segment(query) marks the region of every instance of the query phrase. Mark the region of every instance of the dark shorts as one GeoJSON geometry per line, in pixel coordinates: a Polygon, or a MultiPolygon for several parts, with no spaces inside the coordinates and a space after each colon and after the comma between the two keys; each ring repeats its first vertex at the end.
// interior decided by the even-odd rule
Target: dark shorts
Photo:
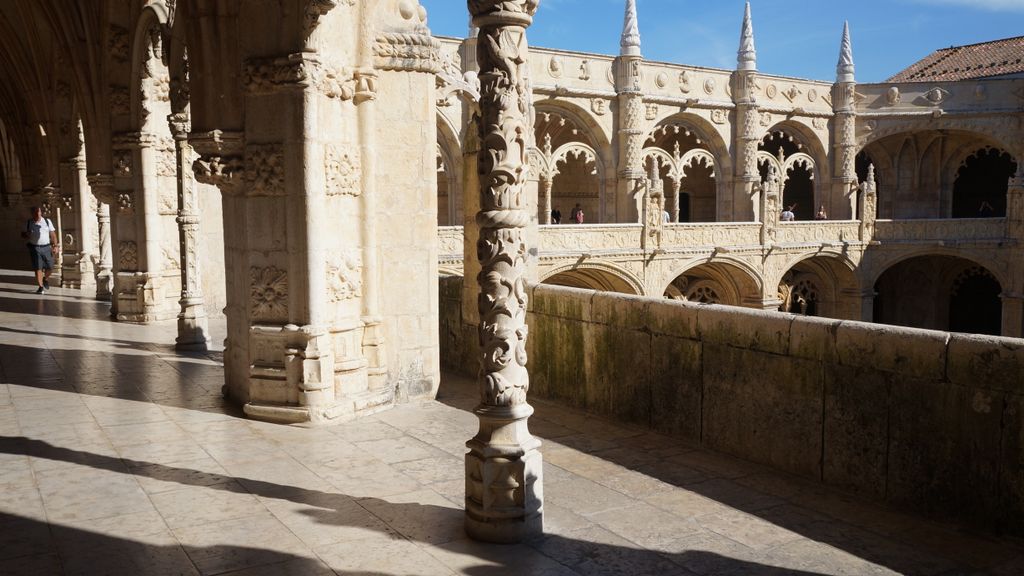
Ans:
{"type": "Polygon", "coordinates": [[[30,255],[32,266],[32,270],[52,270],[54,266],[54,262],[51,245],[38,246],[29,244],[28,248],[30,255]]]}

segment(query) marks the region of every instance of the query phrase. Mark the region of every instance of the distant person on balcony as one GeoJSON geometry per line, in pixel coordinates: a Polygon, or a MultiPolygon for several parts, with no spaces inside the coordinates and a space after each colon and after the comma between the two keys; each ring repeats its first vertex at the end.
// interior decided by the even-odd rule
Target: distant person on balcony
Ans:
{"type": "Polygon", "coordinates": [[[814,220],[828,220],[828,216],[824,205],[822,205],[816,215],[814,220]]]}
{"type": "Polygon", "coordinates": [[[792,222],[796,220],[795,212],[794,212],[797,206],[796,204],[785,208],[781,215],[781,221],[786,222],[792,222]]]}
{"type": "Polygon", "coordinates": [[[37,286],[36,294],[41,294],[50,287],[49,280],[54,264],[55,257],[59,250],[55,227],[50,219],[42,217],[40,207],[31,207],[30,212],[31,217],[26,223],[25,230],[20,234],[26,241],[37,286]]]}
{"type": "Polygon", "coordinates": [[[995,212],[994,207],[990,203],[986,201],[982,201],[979,207],[978,212],[978,216],[981,218],[989,218],[994,216],[995,212]]]}
{"type": "Polygon", "coordinates": [[[551,211],[551,223],[556,225],[561,224],[562,214],[558,208],[556,208],[551,211]]]}
{"type": "Polygon", "coordinates": [[[667,210],[663,210],[662,214],[663,222],[664,224],[668,224],[671,222],[671,218],[669,213],[667,210]]]}
{"type": "Polygon", "coordinates": [[[577,203],[572,212],[571,217],[572,221],[576,224],[583,224],[585,220],[584,212],[580,204],[577,203]]]}

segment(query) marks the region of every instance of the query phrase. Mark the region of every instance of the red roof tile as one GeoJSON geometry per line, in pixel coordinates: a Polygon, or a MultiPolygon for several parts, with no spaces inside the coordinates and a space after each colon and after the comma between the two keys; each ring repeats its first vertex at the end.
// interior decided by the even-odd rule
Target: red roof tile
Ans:
{"type": "Polygon", "coordinates": [[[1024,36],[975,44],[952,47],[934,52],[925,58],[889,79],[889,82],[923,82],[954,81],[993,77],[1020,73],[1024,73],[1024,36]]]}

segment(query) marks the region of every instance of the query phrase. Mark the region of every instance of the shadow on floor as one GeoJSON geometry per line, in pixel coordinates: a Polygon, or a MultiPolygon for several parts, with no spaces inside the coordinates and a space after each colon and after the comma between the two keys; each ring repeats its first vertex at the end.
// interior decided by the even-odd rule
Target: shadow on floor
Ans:
{"type": "Polygon", "coordinates": [[[135,352],[127,351],[44,348],[0,343],[0,374],[4,377],[0,383],[135,401],[149,401],[162,406],[225,414],[244,418],[240,408],[227,401],[221,392],[224,381],[223,366],[219,363],[220,353],[176,353],[168,346],[166,357],[157,356],[158,346],[149,346],[135,352]]]}
{"type": "MultiPolygon", "coordinates": [[[[349,514],[353,498],[343,494],[331,493],[239,477],[228,477],[234,481],[210,485],[199,471],[177,467],[113,457],[55,446],[47,442],[21,437],[0,436],[0,453],[29,456],[76,464],[117,473],[132,474],[188,486],[200,486],[208,489],[247,493],[266,498],[284,500],[310,506],[306,514],[323,524],[369,528],[375,526],[349,514]]],[[[822,576],[815,573],[779,568],[700,551],[660,555],[654,552],[552,535],[546,535],[527,544],[553,559],[588,574],[650,574],[683,575],[688,573],[681,567],[700,566],[700,573],[758,575],[822,576]]],[[[66,568],[68,561],[87,562],[97,559],[127,557],[141,562],[148,558],[165,558],[179,553],[177,547],[153,546],[80,530],[54,526],[54,534],[69,530],[76,548],[87,553],[64,552],[61,556],[66,568]]],[[[360,506],[383,518],[430,518],[445,523],[461,520],[463,512],[459,509],[412,503],[393,503],[375,498],[354,499],[360,506]]],[[[300,557],[253,548],[214,547],[186,550],[189,556],[204,555],[241,554],[255,557],[252,565],[304,560],[300,557]]],[[[481,546],[480,560],[491,565],[471,568],[464,573],[482,576],[493,573],[503,545],[481,546]]],[[[43,536],[45,524],[34,520],[0,515],[0,525],[11,518],[26,525],[21,528],[25,533],[43,536]]],[[[151,573],[152,566],[141,565],[128,573],[141,575],[151,573]]],[[[310,574],[319,565],[310,559],[310,574]]],[[[386,572],[371,573],[360,571],[359,574],[390,574],[386,572]]],[[[517,566],[511,564],[504,567],[514,570],[517,566]]]]}
{"type": "MultiPolygon", "coordinates": [[[[969,544],[989,546],[989,550],[1007,545],[988,533],[972,533],[957,525],[947,525],[893,510],[881,504],[760,465],[717,453],[642,428],[625,426],[543,399],[530,399],[535,411],[528,424],[532,433],[546,442],[563,446],[743,512],[794,533],[903,574],[974,574],[974,570],[945,572],[955,565],[951,560],[969,562],[985,554],[970,548],[969,544]],[[968,544],[951,545],[968,534],[972,541],[968,544]],[[914,528],[923,529],[927,534],[914,534],[914,528]],[[572,418],[572,422],[558,421],[565,416],[572,418]]],[[[463,411],[472,411],[479,402],[472,380],[464,376],[446,374],[436,401],[463,411]]]]}

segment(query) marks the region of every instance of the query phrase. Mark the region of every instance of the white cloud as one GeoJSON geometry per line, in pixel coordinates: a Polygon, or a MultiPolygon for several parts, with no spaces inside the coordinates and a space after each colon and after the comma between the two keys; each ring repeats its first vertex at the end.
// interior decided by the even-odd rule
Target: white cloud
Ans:
{"type": "Polygon", "coordinates": [[[1024,0],[916,0],[919,4],[942,5],[959,6],[992,11],[1024,12],[1024,0]]]}

